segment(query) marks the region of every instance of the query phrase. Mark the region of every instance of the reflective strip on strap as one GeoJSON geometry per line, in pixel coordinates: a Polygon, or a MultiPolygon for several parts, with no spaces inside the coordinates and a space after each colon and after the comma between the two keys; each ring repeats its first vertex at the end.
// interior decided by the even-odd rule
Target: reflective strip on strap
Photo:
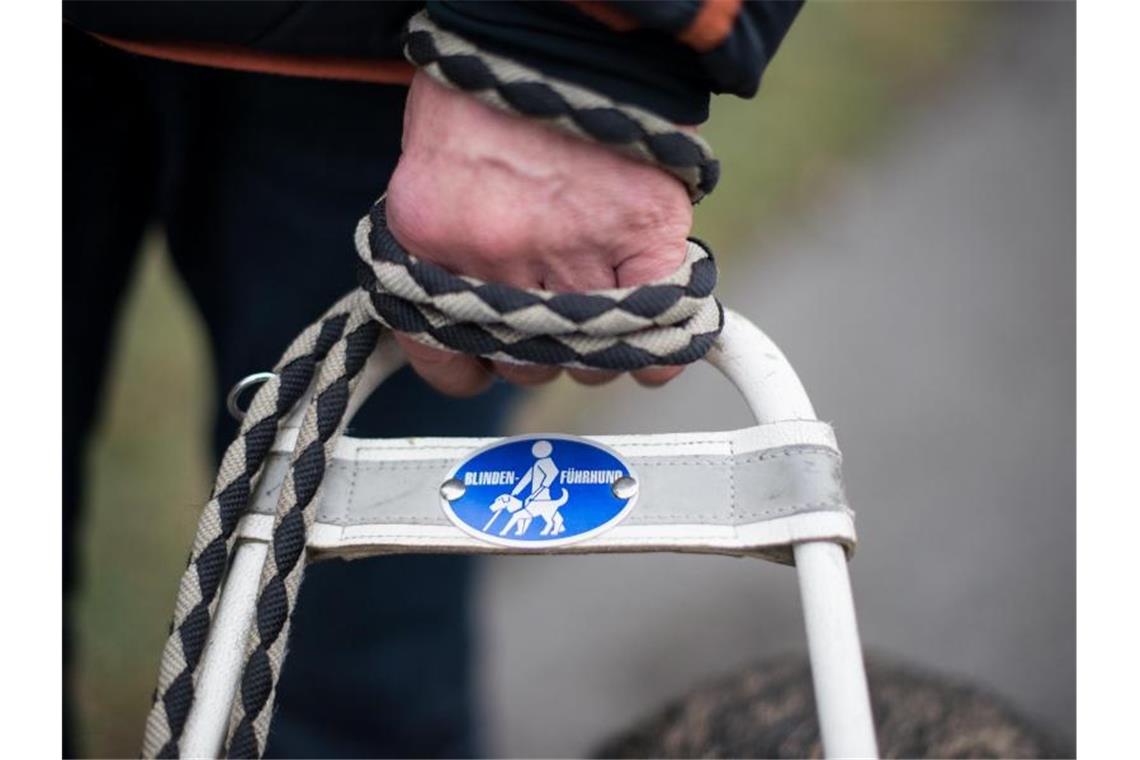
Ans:
{"type": "MultiPolygon", "coordinates": [[[[569,553],[671,551],[759,556],[791,564],[791,544],[812,540],[835,540],[852,552],[856,541],[853,517],[843,489],[839,452],[829,425],[816,421],[790,421],[725,432],[588,437],[616,450],[637,471],[641,480],[638,504],[624,521],[600,535],[567,546],[518,549],[485,542],[454,526],[441,509],[439,487],[455,464],[495,438],[340,439],[324,481],[324,493],[308,542],[315,557],[358,557],[401,552],[526,553],[569,553]]],[[[289,429],[280,436],[270,457],[251,511],[238,529],[245,538],[266,539],[296,433],[289,429]]]]}

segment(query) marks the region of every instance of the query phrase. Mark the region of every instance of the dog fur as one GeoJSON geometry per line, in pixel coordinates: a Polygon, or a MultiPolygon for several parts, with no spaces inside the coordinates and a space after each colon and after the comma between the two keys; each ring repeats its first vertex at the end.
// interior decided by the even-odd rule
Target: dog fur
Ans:
{"type": "MultiPolygon", "coordinates": [[[[619,758],[811,758],[822,757],[809,664],[802,656],[788,656],[752,666],[738,674],[696,690],[602,746],[596,756],[619,758]]],[[[883,758],[1048,758],[1073,756],[1071,747],[1019,715],[1003,701],[975,687],[873,656],[868,661],[868,676],[880,752],[883,758]]]]}

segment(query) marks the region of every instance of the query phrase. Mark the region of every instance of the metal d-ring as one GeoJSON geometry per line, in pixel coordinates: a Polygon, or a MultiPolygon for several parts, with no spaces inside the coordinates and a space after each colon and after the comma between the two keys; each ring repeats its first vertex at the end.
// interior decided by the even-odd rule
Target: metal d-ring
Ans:
{"type": "Polygon", "coordinates": [[[246,412],[239,407],[237,402],[241,393],[247,389],[256,385],[260,385],[276,376],[273,372],[259,372],[248,375],[236,383],[231,389],[227,395],[226,400],[226,406],[231,416],[240,422],[245,416],[246,412]]]}

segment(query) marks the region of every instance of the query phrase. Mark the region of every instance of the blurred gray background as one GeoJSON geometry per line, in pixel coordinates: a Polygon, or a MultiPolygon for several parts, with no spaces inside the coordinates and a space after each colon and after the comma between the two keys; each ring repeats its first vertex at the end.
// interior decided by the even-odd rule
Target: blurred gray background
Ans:
{"type": "MultiPolygon", "coordinates": [[[[1002,19],[940,97],[913,106],[874,156],[847,168],[827,194],[774,236],[761,229],[723,276],[722,300],[766,329],[796,366],[820,414],[837,428],[861,542],[850,568],[865,647],[983,684],[1062,733],[1074,736],[1075,696],[1074,254],[1075,216],[1074,28],[1071,6],[1036,4],[1002,19]]],[[[576,756],[689,687],[756,659],[805,647],[793,570],[754,561],[656,554],[652,556],[494,559],[487,563],[481,589],[485,707],[493,752],[511,756],[576,756]]],[[[545,429],[555,419],[576,432],[657,432],[735,427],[750,423],[746,408],[716,372],[700,366],[666,389],[651,394],[624,380],[608,393],[557,389],[574,397],[551,416],[534,410],[519,429],[545,429]]]]}
{"type": "MultiPolygon", "coordinates": [[[[862,543],[851,565],[864,641],[869,649],[984,685],[1070,737],[1075,723],[1074,390],[1075,15],[1072,3],[832,2],[809,0],[752,101],[717,99],[705,133],[725,166],[721,186],[697,210],[696,233],[713,244],[722,267],[722,300],[763,326],[796,365],[821,415],[837,428],[862,543]]],[[[803,649],[802,627],[793,570],[754,561],[684,556],[497,559],[483,563],[479,587],[480,707],[489,753],[512,756],[574,756],[694,686],[768,655],[803,649]]],[[[77,681],[85,753],[100,757],[136,755],[178,578],[213,469],[206,443],[210,362],[200,322],[156,235],[149,238],[122,321],[99,433],[89,456],[90,502],[86,507],[85,586],[78,602],[77,681]]],[[[525,400],[513,425],[517,431],[626,432],[729,428],[749,424],[743,402],[708,368],[694,367],[668,389],[646,393],[625,380],[599,391],[558,382],[525,400]]],[[[354,261],[347,230],[343,266],[354,261]]]]}

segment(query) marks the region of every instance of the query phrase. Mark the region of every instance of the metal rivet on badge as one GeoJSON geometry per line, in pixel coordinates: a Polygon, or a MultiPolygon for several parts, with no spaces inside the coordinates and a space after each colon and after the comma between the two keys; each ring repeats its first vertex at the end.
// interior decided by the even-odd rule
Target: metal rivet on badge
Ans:
{"type": "Polygon", "coordinates": [[[636,494],[638,489],[638,483],[634,478],[627,476],[623,476],[614,481],[611,487],[612,492],[617,498],[624,499],[630,498],[636,494]]]}
{"type": "Polygon", "coordinates": [[[454,501],[462,497],[466,491],[466,487],[462,481],[453,478],[444,482],[440,487],[440,493],[443,498],[450,502],[454,501]]]}

